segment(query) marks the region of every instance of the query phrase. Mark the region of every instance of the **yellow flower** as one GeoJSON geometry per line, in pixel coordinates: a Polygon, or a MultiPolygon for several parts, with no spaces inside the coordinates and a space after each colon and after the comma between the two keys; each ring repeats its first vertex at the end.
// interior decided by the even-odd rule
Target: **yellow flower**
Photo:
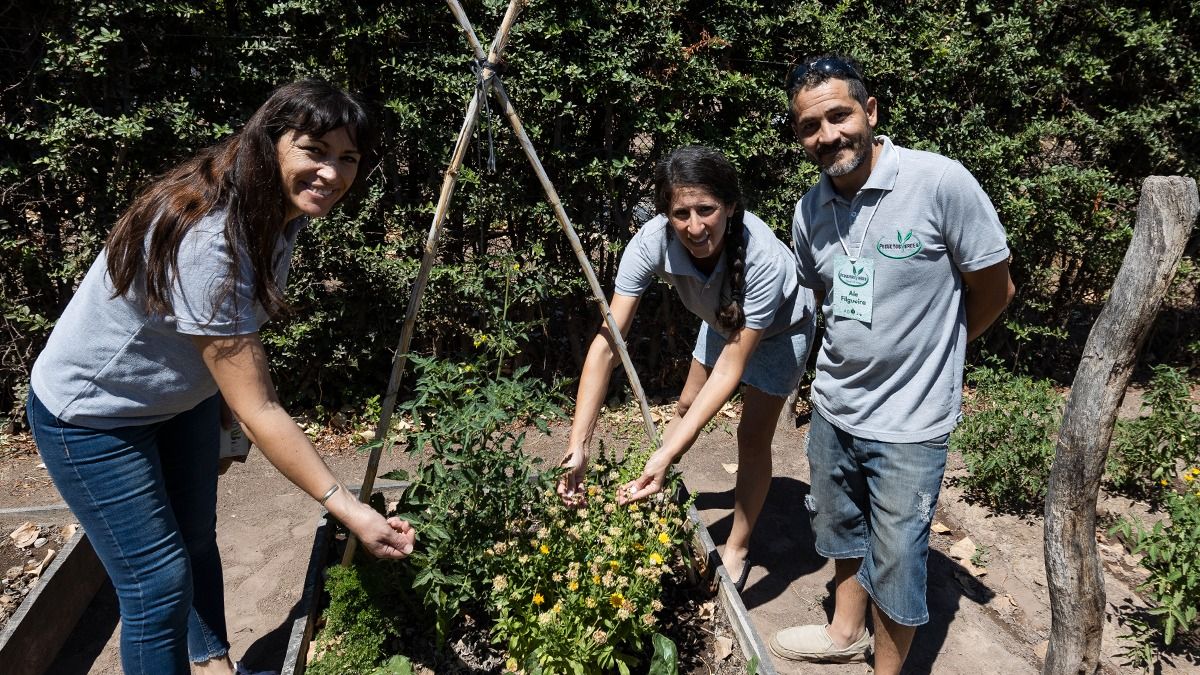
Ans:
{"type": "Polygon", "coordinates": [[[593,575],[593,582],[596,586],[601,584],[601,577],[598,575],[593,575]]]}
{"type": "Polygon", "coordinates": [[[1196,467],[1192,467],[1190,473],[1195,476],[1200,474],[1200,468],[1196,467]]]}
{"type": "Polygon", "coordinates": [[[1195,479],[1193,475],[1189,473],[1184,476],[1184,480],[1187,482],[1191,482],[1195,479]]]}
{"type": "Polygon", "coordinates": [[[636,512],[639,510],[639,506],[637,502],[634,502],[629,505],[628,510],[631,512],[636,512]]]}
{"type": "Polygon", "coordinates": [[[1168,485],[1168,481],[1166,479],[1163,479],[1159,481],[1162,486],[1166,486],[1168,485]]]}
{"type": "Polygon", "coordinates": [[[625,601],[623,595],[619,593],[613,593],[608,600],[613,607],[617,608],[621,607],[625,601]]]}
{"type": "Polygon", "coordinates": [[[556,602],[551,611],[555,613],[560,613],[562,610],[562,605],[561,601],[557,602],[556,602]]]}
{"type": "Polygon", "coordinates": [[[658,535],[658,539],[660,543],[665,544],[669,544],[671,540],[667,533],[663,532],[658,535]]]}
{"type": "Polygon", "coordinates": [[[511,672],[517,672],[519,667],[517,660],[513,657],[509,657],[506,661],[506,671],[511,672]]]}
{"type": "Polygon", "coordinates": [[[610,560],[608,564],[611,570],[615,572],[620,569],[620,565],[619,561],[615,560],[610,560]]]}
{"type": "Polygon", "coordinates": [[[666,526],[668,523],[668,519],[665,517],[661,517],[658,519],[658,523],[662,526],[666,526]]]}
{"type": "Polygon", "coordinates": [[[649,558],[650,563],[654,565],[661,565],[663,562],[663,557],[659,553],[655,552],[650,555],[649,558]]]}
{"type": "Polygon", "coordinates": [[[533,604],[540,606],[544,601],[544,597],[539,593],[535,592],[533,596],[533,604]]]}
{"type": "Polygon", "coordinates": [[[517,263],[514,263],[512,267],[513,270],[515,271],[519,271],[520,267],[521,266],[517,263]]]}
{"type": "Polygon", "coordinates": [[[544,555],[549,554],[550,550],[548,546],[544,544],[542,544],[539,549],[540,553],[544,555]]]}
{"type": "Polygon", "coordinates": [[[571,580],[568,584],[568,591],[577,591],[579,587],[578,581],[571,580]]]}

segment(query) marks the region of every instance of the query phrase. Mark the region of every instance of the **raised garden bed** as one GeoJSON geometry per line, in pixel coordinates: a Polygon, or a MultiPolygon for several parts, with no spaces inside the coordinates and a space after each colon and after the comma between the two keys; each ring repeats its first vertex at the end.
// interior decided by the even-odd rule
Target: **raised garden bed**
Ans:
{"type": "MultiPolygon", "coordinates": [[[[30,581],[28,593],[0,631],[0,664],[5,675],[39,675],[46,671],[71,633],[80,617],[107,577],[82,529],[78,527],[35,579],[30,581]]],[[[53,525],[44,533],[52,536],[59,529],[53,525]]],[[[41,548],[41,561],[45,560],[45,550],[51,548],[48,544],[41,548]]]]}
{"type": "MultiPolygon", "coordinates": [[[[661,622],[663,633],[672,633],[680,655],[679,673],[697,672],[726,674],[754,672],[772,675],[775,671],[761,637],[757,634],[740,598],[719,562],[712,540],[694,508],[689,508],[687,515],[692,529],[691,543],[681,547],[692,560],[691,570],[677,569],[665,585],[664,601],[670,605],[657,615],[672,615],[661,622]]],[[[340,562],[345,537],[333,520],[323,516],[318,523],[301,602],[302,614],[293,624],[282,675],[303,675],[314,656],[314,638],[324,625],[322,616],[330,601],[326,588],[327,569],[340,562]]],[[[492,643],[485,628],[470,620],[460,621],[447,637],[448,649],[441,654],[412,654],[415,670],[380,671],[448,674],[453,672],[470,673],[502,672],[515,666],[503,658],[503,646],[492,643]]],[[[405,485],[386,481],[376,495],[388,499],[396,498],[405,485]]]]}

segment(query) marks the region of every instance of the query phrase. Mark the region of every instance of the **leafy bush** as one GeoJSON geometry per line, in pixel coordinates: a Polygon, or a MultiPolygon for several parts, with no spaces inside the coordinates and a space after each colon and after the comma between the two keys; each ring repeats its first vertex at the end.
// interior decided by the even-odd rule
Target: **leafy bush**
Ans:
{"type": "MultiPolygon", "coordinates": [[[[1020,295],[1002,326],[985,337],[989,351],[1048,372],[1073,367],[1092,318],[1113,279],[1131,231],[1138,186],[1150,174],[1200,175],[1200,55],[1196,4],[1184,1],[924,0],[902,3],[766,3],[755,0],[580,1],[531,3],[517,23],[510,42],[507,86],[606,290],[647,200],[652,164],[673,147],[690,142],[708,143],[729,155],[741,173],[747,205],[785,236],[793,204],[817,175],[792,139],[778,133],[786,103],[780,86],[790,61],[812,51],[843,51],[860,58],[881,108],[881,130],[907,146],[939,151],[959,160],[979,178],[1007,226],[1020,295]]],[[[412,3],[252,0],[218,3],[116,0],[93,3],[48,0],[0,8],[7,57],[0,63],[0,185],[0,414],[18,412],[32,360],[118,214],[145,180],[239,126],[275,84],[302,76],[321,76],[366,94],[381,125],[384,154],[361,204],[316,223],[301,237],[289,292],[300,318],[266,335],[281,394],[292,404],[336,410],[381,390],[453,137],[473,86],[464,39],[444,8],[412,3]]],[[[501,335],[497,322],[508,283],[511,307],[505,319],[537,330],[518,330],[506,371],[528,364],[534,377],[577,370],[598,320],[575,261],[510,133],[494,133],[498,173],[490,175],[474,153],[462,171],[412,351],[429,355],[467,354],[480,335],[501,335]],[[520,263],[519,280],[504,267],[520,263]]],[[[632,354],[650,389],[683,379],[695,325],[670,291],[646,298],[632,354]]],[[[1179,329],[1155,349],[1163,361],[1195,363],[1194,334],[1179,329]]],[[[465,6],[486,37],[503,11],[504,0],[473,0],[465,6]]]]}
{"type": "Polygon", "coordinates": [[[961,451],[969,472],[962,480],[969,494],[996,510],[1026,513],[1039,509],[1044,501],[1054,453],[1054,442],[1061,422],[1064,400],[1050,382],[1017,375],[989,367],[981,367],[969,372],[967,379],[976,386],[970,410],[952,435],[951,446],[961,451]]]}
{"type": "Polygon", "coordinates": [[[1156,523],[1151,529],[1128,518],[1121,519],[1114,527],[1132,547],[1132,553],[1143,555],[1139,563],[1151,575],[1139,588],[1151,605],[1145,616],[1133,613],[1126,617],[1132,631],[1130,637],[1132,644],[1125,653],[1137,664],[1148,666],[1158,660],[1161,651],[1170,651],[1178,635],[1195,629],[1197,613],[1200,609],[1200,468],[1191,465],[1180,476],[1170,475],[1171,480],[1160,478],[1161,490],[1156,500],[1162,502],[1169,517],[1169,523],[1156,523]]]}
{"type": "Polygon", "coordinates": [[[491,640],[505,647],[509,669],[535,673],[641,672],[649,646],[655,659],[675,658],[670,641],[656,631],[664,578],[681,566],[677,546],[689,538],[685,507],[665,498],[620,508],[613,498],[616,485],[637,475],[646,455],[630,452],[620,464],[612,464],[603,451],[589,470],[588,505],[581,509],[565,508],[552,487],[561,470],[538,473],[520,452],[521,438],[498,432],[471,444],[442,450],[422,467],[416,480],[404,492],[394,513],[410,521],[418,531],[419,547],[406,561],[360,564],[350,570],[332,569],[327,584],[331,600],[310,673],[370,672],[390,657],[427,653],[427,649],[413,644],[413,637],[441,642],[469,616],[490,626],[491,640]]]}
{"type": "Polygon", "coordinates": [[[1143,408],[1149,408],[1149,413],[1134,420],[1120,420],[1115,428],[1113,446],[1108,457],[1107,474],[1114,489],[1136,496],[1153,499],[1164,493],[1158,488],[1175,474],[1179,463],[1190,465],[1200,460],[1200,412],[1191,397],[1191,388],[1195,383],[1182,368],[1159,365],[1154,367],[1154,374],[1143,400],[1143,408]]]}

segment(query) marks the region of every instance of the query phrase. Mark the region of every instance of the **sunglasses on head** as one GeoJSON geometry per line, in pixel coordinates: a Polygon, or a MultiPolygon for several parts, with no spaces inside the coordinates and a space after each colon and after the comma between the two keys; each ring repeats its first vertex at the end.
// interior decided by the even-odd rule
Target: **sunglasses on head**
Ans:
{"type": "Polygon", "coordinates": [[[799,64],[792,69],[787,78],[785,86],[786,91],[791,93],[797,85],[805,80],[810,72],[814,71],[829,77],[839,77],[857,80],[861,82],[862,78],[856,68],[849,63],[837,57],[823,57],[810,62],[799,64]]]}

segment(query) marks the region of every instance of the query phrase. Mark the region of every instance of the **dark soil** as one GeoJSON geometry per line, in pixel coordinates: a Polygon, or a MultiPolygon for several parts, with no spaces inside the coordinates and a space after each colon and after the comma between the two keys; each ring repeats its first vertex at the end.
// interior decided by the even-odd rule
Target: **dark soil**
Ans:
{"type": "Polygon", "coordinates": [[[36,587],[41,578],[42,570],[37,568],[52,550],[58,554],[74,531],[52,524],[39,523],[35,525],[38,531],[35,542],[20,549],[6,531],[0,543],[0,615],[0,632],[29,593],[36,587]]]}

